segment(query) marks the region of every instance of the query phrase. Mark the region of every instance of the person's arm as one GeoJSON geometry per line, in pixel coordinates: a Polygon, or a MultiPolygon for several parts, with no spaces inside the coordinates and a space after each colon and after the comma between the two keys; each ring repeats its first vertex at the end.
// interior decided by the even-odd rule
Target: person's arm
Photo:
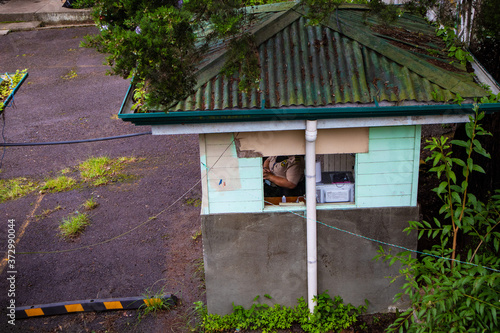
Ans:
{"type": "Polygon", "coordinates": [[[298,185],[289,181],[285,178],[277,176],[269,172],[264,171],[264,179],[266,179],[270,181],[280,187],[291,189],[293,189],[298,185]]]}
{"type": "Polygon", "coordinates": [[[269,156],[264,162],[263,165],[263,169],[269,169],[270,160],[269,156]]]}

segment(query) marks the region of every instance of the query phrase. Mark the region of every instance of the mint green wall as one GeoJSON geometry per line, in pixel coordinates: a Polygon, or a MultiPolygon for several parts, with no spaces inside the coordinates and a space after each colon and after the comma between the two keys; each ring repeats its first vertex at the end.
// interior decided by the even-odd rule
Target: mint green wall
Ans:
{"type": "Polygon", "coordinates": [[[378,127],[370,128],[369,137],[369,152],[357,154],[355,169],[356,176],[355,191],[355,201],[357,207],[380,207],[403,206],[416,206],[417,202],[418,172],[419,162],[421,126],[399,126],[397,127],[378,127]]]}
{"type": "Polygon", "coordinates": [[[244,212],[259,212],[263,210],[262,158],[238,158],[235,147],[233,134],[205,134],[200,141],[200,146],[202,169],[208,170],[208,172],[202,172],[202,182],[203,198],[207,200],[209,204],[203,204],[203,214],[210,214],[244,212]]]}
{"type": "MultiPolygon", "coordinates": [[[[369,135],[369,153],[356,153],[355,174],[355,204],[331,205],[331,209],[352,208],[412,206],[417,206],[417,192],[421,126],[398,126],[396,127],[378,127],[370,128],[369,135]]],[[[202,214],[263,212],[262,158],[238,158],[235,147],[233,134],[223,134],[206,134],[200,136],[200,157],[202,172],[202,214]]],[[[272,207],[271,210],[281,210],[281,207],[272,207]]],[[[317,208],[329,209],[329,205],[317,208]]]]}

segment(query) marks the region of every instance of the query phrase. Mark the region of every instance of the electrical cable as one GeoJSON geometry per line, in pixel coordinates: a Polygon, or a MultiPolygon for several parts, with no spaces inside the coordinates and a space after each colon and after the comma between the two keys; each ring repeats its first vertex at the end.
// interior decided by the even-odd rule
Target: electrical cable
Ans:
{"type": "Polygon", "coordinates": [[[150,135],[153,133],[150,131],[148,132],[137,133],[115,136],[98,138],[92,139],[74,140],[68,141],[46,142],[22,143],[6,143],[4,138],[4,142],[0,144],[0,146],[8,147],[31,146],[55,145],[68,144],[84,143],[91,142],[103,141],[117,139],[132,137],[146,135],[150,135]]]}
{"type": "MultiPolygon", "coordinates": [[[[202,180],[208,176],[208,173],[217,163],[234,142],[238,134],[237,132],[232,141],[221,154],[211,167],[209,167],[201,162],[202,165],[207,169],[207,173],[190,188],[170,205],[152,217],[131,229],[119,235],[101,242],[76,248],[64,250],[52,251],[22,252],[18,252],[18,254],[49,254],[71,252],[104,244],[112,241],[130,233],[142,226],[155,219],[169,209],[197,186],[202,180]]],[[[406,247],[390,243],[367,237],[353,232],[329,225],[316,219],[316,223],[338,231],[376,243],[422,255],[429,256],[471,266],[483,268],[495,272],[500,273],[500,270],[472,263],[450,258],[440,256],[420,251],[407,248],[406,247]]],[[[286,212],[301,217],[303,220],[308,218],[290,210],[285,210],[286,212]]],[[[263,201],[275,206],[279,206],[265,200],[263,201]]]]}
{"type": "MultiPolygon", "coordinates": [[[[183,198],[195,188],[208,175],[208,171],[207,174],[199,180],[190,188],[185,192],[171,204],[167,207],[155,215],[151,217],[147,220],[141,223],[125,232],[121,234],[106,240],[96,243],[75,248],[71,249],[51,251],[44,251],[22,252],[16,252],[19,254],[49,254],[62,253],[73,252],[78,250],[87,249],[96,246],[105,244],[122,237],[130,233],[148,223],[151,221],[156,219],[162,214],[168,210],[179,201],[183,198]]],[[[216,165],[225,153],[231,146],[234,142],[237,135],[232,141],[225,149],[214,163],[212,166],[212,168],[216,165]]]]}

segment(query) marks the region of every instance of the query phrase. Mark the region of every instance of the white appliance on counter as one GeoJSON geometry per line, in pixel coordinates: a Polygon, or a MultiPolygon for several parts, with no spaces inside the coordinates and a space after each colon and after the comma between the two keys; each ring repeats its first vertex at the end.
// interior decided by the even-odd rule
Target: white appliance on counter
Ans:
{"type": "Polygon", "coordinates": [[[324,203],[347,202],[354,202],[354,183],[350,182],[343,183],[334,183],[330,184],[316,183],[316,194],[318,203],[324,203]]]}

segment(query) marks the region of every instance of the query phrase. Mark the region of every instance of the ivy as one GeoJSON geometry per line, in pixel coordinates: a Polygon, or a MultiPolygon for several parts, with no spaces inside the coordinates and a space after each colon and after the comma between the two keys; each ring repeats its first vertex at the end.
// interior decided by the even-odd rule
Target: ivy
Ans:
{"type": "MultiPolygon", "coordinates": [[[[254,299],[252,306],[248,309],[233,304],[233,312],[223,316],[215,314],[209,314],[201,302],[195,303],[195,307],[202,320],[202,327],[205,332],[216,332],[238,330],[262,330],[262,332],[273,332],[277,330],[286,330],[291,328],[295,324],[300,324],[301,328],[306,332],[318,333],[334,331],[337,332],[350,327],[357,322],[359,315],[366,311],[366,306],[362,306],[356,307],[350,304],[344,304],[342,298],[338,296],[333,299],[325,292],[315,297],[316,304],[313,315],[310,312],[307,303],[303,298],[298,298],[298,305],[294,307],[288,307],[277,304],[272,306],[259,302],[259,295],[254,299]]],[[[265,295],[267,299],[271,299],[270,295],[265,295]]]]}

